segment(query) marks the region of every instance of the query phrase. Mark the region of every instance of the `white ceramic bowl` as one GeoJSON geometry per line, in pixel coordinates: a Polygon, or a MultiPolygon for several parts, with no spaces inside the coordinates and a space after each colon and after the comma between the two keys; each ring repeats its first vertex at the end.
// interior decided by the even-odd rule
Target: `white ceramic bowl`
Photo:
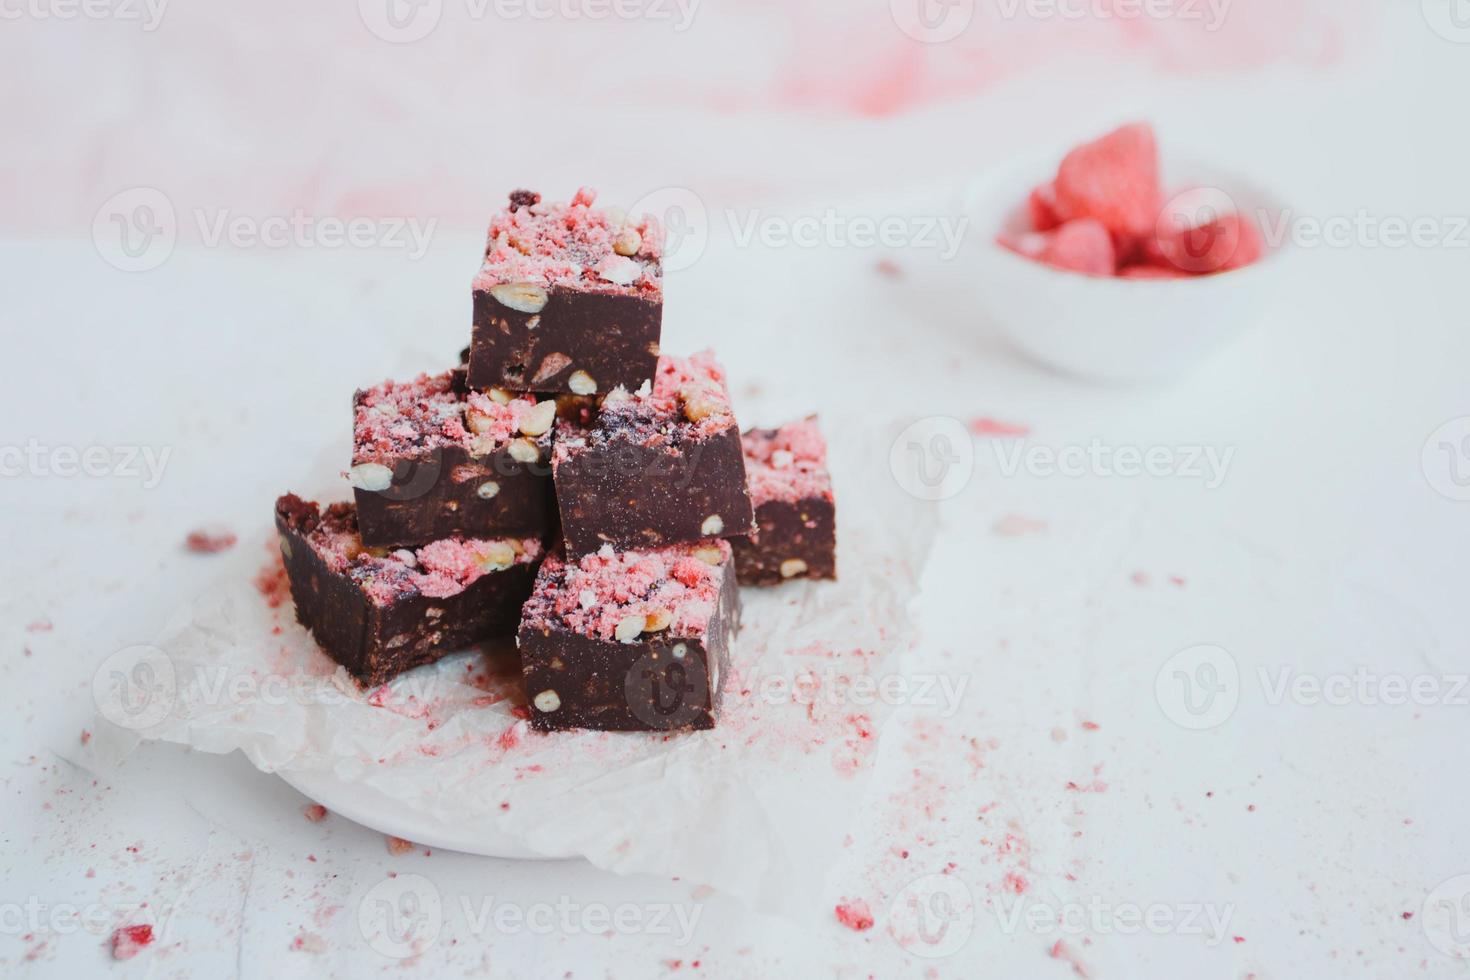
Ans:
{"type": "MultiPolygon", "coordinates": [[[[1035,359],[1064,372],[1097,381],[1126,382],[1165,378],[1187,369],[1257,323],[1273,302],[1292,263],[1289,242],[1282,241],[1252,266],[1219,274],[1174,280],[1140,280],[1094,277],[1060,270],[1026,258],[996,244],[997,234],[1024,230],[1029,191],[1053,176],[1064,150],[1034,156],[973,181],[966,190],[963,208],[970,221],[966,239],[970,257],[979,267],[971,278],[985,312],[1018,348],[1035,359]]],[[[1241,213],[1252,216],[1265,237],[1269,229],[1260,216],[1282,214],[1282,202],[1245,177],[1174,157],[1164,149],[1163,184],[1169,192],[1188,186],[1223,189],[1241,213]]]]}

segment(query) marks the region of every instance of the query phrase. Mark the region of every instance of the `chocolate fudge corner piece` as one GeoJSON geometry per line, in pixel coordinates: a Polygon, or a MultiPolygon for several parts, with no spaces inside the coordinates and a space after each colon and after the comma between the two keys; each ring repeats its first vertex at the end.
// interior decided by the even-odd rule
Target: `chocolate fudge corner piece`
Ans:
{"type": "Polygon", "coordinates": [[[352,503],[336,503],[324,508],[289,493],[276,501],[275,514],[281,550],[299,620],[310,631],[322,649],[366,686],[377,686],[405,671],[485,640],[514,635],[522,602],[530,593],[542,547],[539,539],[441,540],[414,550],[365,549],[357,532],[357,516],[352,503]]]}
{"type": "Polygon", "coordinates": [[[608,394],[594,416],[559,419],[552,453],[553,477],[567,554],[576,557],[598,550],[606,542],[618,549],[648,548],[712,537],[749,534],[754,527],[738,425],[731,408],[723,370],[710,351],[687,358],[661,356],[655,381],[632,394],[620,389],[608,394]]]}
{"type": "Polygon", "coordinates": [[[747,538],[732,540],[738,578],[742,585],[773,585],[791,578],[836,579],[835,501],[826,456],[826,446],[815,416],[774,429],[752,429],[743,435],[745,461],[758,529],[747,538]]]}
{"type": "Polygon", "coordinates": [[[719,710],[721,678],[728,676],[730,646],[739,621],[740,603],[728,542],[715,540],[648,551],[614,552],[611,547],[571,561],[555,554],[545,560],[523,613],[517,638],[533,726],[542,730],[676,731],[713,728],[719,710]]]}
{"type": "Polygon", "coordinates": [[[508,207],[492,219],[484,262],[473,283],[473,325],[467,377],[471,388],[498,386],[517,391],[587,394],[605,393],[620,385],[632,390],[652,378],[659,352],[662,315],[662,230],[653,217],[626,218],[619,209],[594,207],[595,191],[583,187],[569,204],[542,204],[539,193],[514,191],[508,207]]]}
{"type": "Polygon", "coordinates": [[[354,449],[349,479],[353,486],[362,540],[368,546],[414,546],[449,537],[546,536],[554,518],[549,460],[556,403],[494,389],[484,393],[465,388],[463,370],[421,376],[407,383],[388,382],[356,393],[354,404],[354,449]]]}

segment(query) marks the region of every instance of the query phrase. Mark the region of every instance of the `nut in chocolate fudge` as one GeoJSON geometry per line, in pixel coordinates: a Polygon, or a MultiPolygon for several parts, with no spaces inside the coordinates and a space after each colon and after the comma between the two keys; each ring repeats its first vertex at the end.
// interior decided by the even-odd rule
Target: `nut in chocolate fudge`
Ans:
{"type": "Polygon", "coordinates": [[[455,536],[546,536],[554,519],[549,462],[556,403],[494,389],[484,392],[468,390],[462,369],[397,383],[390,381],[355,393],[354,446],[351,472],[361,537],[368,546],[412,546],[455,536]]]}
{"type": "Polygon", "coordinates": [[[558,420],[552,455],[554,480],[566,551],[575,558],[595,551],[607,543],[618,549],[652,548],[713,537],[750,534],[754,514],[747,489],[742,445],[723,370],[710,351],[686,358],[661,356],[654,381],[633,393],[620,389],[607,394],[596,414],[558,420]]]}
{"type": "Polygon", "coordinates": [[[615,552],[611,546],[576,560],[550,555],[543,564],[530,599],[525,604],[517,637],[533,726],[541,730],[586,729],[621,731],[668,731],[712,728],[719,710],[721,678],[728,676],[730,646],[738,625],[740,606],[728,542],[716,540],[645,551],[615,552]]]}
{"type": "Polygon", "coordinates": [[[774,429],[751,429],[742,439],[751,496],[755,509],[757,530],[747,538],[732,540],[738,578],[742,585],[773,585],[792,578],[836,579],[835,501],[826,456],[826,446],[815,416],[774,429]]]}
{"type": "Polygon", "coordinates": [[[366,686],[376,686],[405,671],[486,640],[514,635],[522,604],[529,594],[543,550],[540,539],[444,539],[413,549],[365,548],[358,533],[356,511],[351,503],[334,503],[325,508],[289,493],[277,499],[275,511],[280,547],[299,621],[310,631],[322,649],[366,686]]]}
{"type": "Polygon", "coordinates": [[[594,207],[595,191],[583,187],[568,204],[545,204],[536,192],[515,191],[507,207],[492,219],[483,264],[473,283],[473,326],[467,376],[471,387],[588,395],[608,392],[620,385],[631,390],[652,377],[658,357],[662,317],[662,229],[651,216],[627,217],[619,209],[594,207]]]}

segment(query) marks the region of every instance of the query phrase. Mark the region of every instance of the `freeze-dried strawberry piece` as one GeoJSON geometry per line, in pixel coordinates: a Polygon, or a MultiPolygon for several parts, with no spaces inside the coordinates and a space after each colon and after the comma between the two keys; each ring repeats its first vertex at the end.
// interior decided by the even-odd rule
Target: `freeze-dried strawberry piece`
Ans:
{"type": "Polygon", "coordinates": [[[1188,227],[1171,229],[1162,227],[1155,242],[1150,243],[1151,264],[1178,269],[1190,274],[1207,274],[1240,268],[1253,263],[1261,258],[1264,248],[1259,230],[1252,221],[1235,213],[1225,213],[1188,227]]]}
{"type": "Polygon", "coordinates": [[[139,951],[152,943],[154,939],[153,927],[150,923],[120,927],[112,935],[112,955],[115,960],[126,960],[136,956],[139,951]]]}
{"type": "Polygon", "coordinates": [[[850,929],[861,932],[872,928],[875,920],[866,901],[858,899],[841,903],[834,907],[835,915],[840,923],[850,929]]]}
{"type": "Polygon", "coordinates": [[[1002,234],[995,239],[999,245],[1024,257],[1039,260],[1049,246],[1053,236],[1050,232],[1024,232],[1017,234],[1002,234]]]}
{"type": "Polygon", "coordinates": [[[1096,218],[1115,234],[1122,236],[1142,236],[1152,231],[1159,211],[1160,197],[1158,151],[1153,129],[1146,123],[1135,123],[1123,127],[1099,139],[1073,149],[1062,161],[1054,184],[1059,212],[1075,218],[1096,218]]]}
{"type": "Polygon", "coordinates": [[[1033,189],[1028,198],[1028,212],[1031,230],[1041,232],[1055,230],[1064,220],[1059,208],[1055,183],[1048,182],[1033,189]]]}
{"type": "Polygon", "coordinates": [[[1066,222],[1053,234],[1039,258],[1042,262],[1057,268],[1099,276],[1112,276],[1116,270],[1116,259],[1112,236],[1101,222],[1088,218],[1066,222]]]}

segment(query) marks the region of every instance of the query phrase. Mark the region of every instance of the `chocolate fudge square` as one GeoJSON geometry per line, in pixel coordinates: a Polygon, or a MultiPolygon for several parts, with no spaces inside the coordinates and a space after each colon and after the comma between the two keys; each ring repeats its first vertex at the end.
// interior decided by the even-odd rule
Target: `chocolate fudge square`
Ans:
{"type": "Polygon", "coordinates": [[[462,369],[400,383],[391,381],[357,392],[354,401],[354,448],[349,479],[353,486],[361,537],[367,546],[414,546],[450,537],[546,536],[554,521],[549,459],[556,403],[494,389],[484,392],[468,390],[462,369]]]}
{"type": "Polygon", "coordinates": [[[596,411],[558,420],[552,455],[553,477],[566,551],[572,558],[594,552],[607,543],[620,550],[650,548],[713,537],[749,534],[753,527],[753,511],[749,496],[739,430],[730,402],[724,372],[710,351],[686,358],[661,356],[654,381],[631,394],[622,388],[609,393],[596,411]]]}
{"type": "Polygon", "coordinates": [[[730,647],[739,622],[740,602],[728,542],[716,540],[645,551],[615,552],[610,546],[576,560],[552,554],[543,564],[530,599],[525,603],[517,639],[533,726],[542,730],[676,731],[713,728],[719,710],[721,677],[728,676],[730,647]]]}
{"type": "Polygon", "coordinates": [[[334,503],[325,508],[288,493],[277,500],[275,514],[281,550],[299,620],[310,631],[322,649],[366,686],[377,686],[405,671],[486,640],[515,634],[522,603],[529,596],[543,548],[539,539],[445,539],[418,548],[393,550],[365,548],[358,533],[356,509],[349,503],[334,503]]]}
{"type": "Polygon", "coordinates": [[[632,390],[653,376],[659,352],[662,315],[662,230],[653,217],[626,218],[619,209],[594,207],[595,191],[583,187],[569,204],[542,204],[539,194],[525,190],[512,193],[508,207],[492,219],[483,264],[473,283],[473,325],[468,367],[470,387],[587,395],[605,393],[620,385],[632,390]]]}
{"type": "Polygon", "coordinates": [[[751,496],[755,507],[757,530],[746,538],[732,540],[738,578],[742,585],[773,585],[792,578],[836,579],[835,500],[828,468],[826,445],[815,415],[774,429],[753,429],[745,433],[742,440],[751,496]]]}

